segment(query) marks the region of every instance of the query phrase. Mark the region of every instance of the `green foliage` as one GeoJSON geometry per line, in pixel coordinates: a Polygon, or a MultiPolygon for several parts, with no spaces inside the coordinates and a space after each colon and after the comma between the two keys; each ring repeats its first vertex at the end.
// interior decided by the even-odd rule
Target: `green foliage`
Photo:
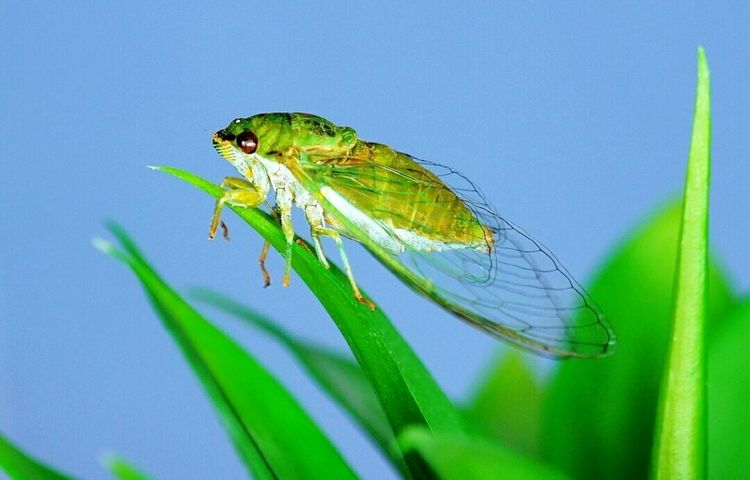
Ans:
{"type": "MultiPolygon", "coordinates": [[[[552,459],[578,478],[645,478],[650,469],[658,393],[661,384],[669,342],[674,296],[673,288],[683,210],[680,202],[671,205],[637,233],[611,256],[592,284],[591,293],[609,316],[618,335],[619,350],[617,355],[596,363],[571,362],[563,364],[550,385],[545,410],[543,449],[546,457],[552,459]]],[[[710,335],[735,300],[724,277],[712,263],[706,271],[708,281],[707,314],[710,335]]]]}
{"type": "Polygon", "coordinates": [[[29,479],[42,480],[69,480],[73,479],[54,470],[29,456],[2,436],[0,436],[0,472],[4,471],[12,480],[25,480],[29,479]]]}
{"type": "MultiPolygon", "coordinates": [[[[542,446],[545,457],[562,466],[576,478],[589,479],[607,478],[616,479],[644,478],[648,475],[658,393],[667,352],[673,297],[672,280],[676,261],[681,209],[680,203],[673,203],[664,209],[613,253],[592,282],[590,292],[608,315],[618,335],[618,352],[611,357],[595,362],[572,361],[563,363],[551,380],[545,397],[542,446]]],[[[715,266],[709,267],[709,285],[708,316],[714,322],[719,322],[734,300],[725,278],[715,266]]]]}
{"type": "Polygon", "coordinates": [[[675,280],[676,295],[672,325],[672,336],[668,361],[660,397],[654,457],[654,473],[656,478],[665,480],[673,478],[689,479],[706,478],[706,363],[704,326],[706,321],[708,243],[708,216],[711,124],[710,109],[710,83],[708,67],[704,51],[700,48],[698,58],[698,77],[693,132],[687,170],[675,280]]]}
{"type": "Polygon", "coordinates": [[[530,364],[526,361],[523,353],[517,350],[509,350],[488,373],[482,385],[474,394],[470,403],[465,410],[465,415],[477,429],[507,445],[513,445],[517,450],[537,456],[541,423],[543,392],[541,383],[530,364]]]}
{"type": "MultiPolygon", "coordinates": [[[[354,300],[346,277],[334,266],[327,271],[307,249],[294,245],[294,268],[328,312],[352,351],[350,356],[315,345],[280,328],[274,321],[217,293],[202,289],[193,296],[237,317],[286,347],[324,392],[339,404],[384,453],[404,478],[485,479],[619,479],[644,478],[650,473],[661,478],[712,478],[750,478],[750,377],[746,375],[750,329],[750,296],[738,301],[725,276],[708,257],[707,221],[710,154],[710,104],[707,66],[701,49],[694,125],[684,197],[661,209],[617,247],[599,269],[588,290],[609,317],[619,340],[616,354],[600,360],[570,360],[558,364],[544,382],[527,354],[512,349],[500,355],[463,408],[454,406],[381,310],[371,311],[354,300]]],[[[203,385],[239,455],[255,478],[351,478],[355,476],[332,444],[276,378],[218,328],[204,318],[154,271],[123,230],[112,228],[122,248],[98,239],[96,246],[130,266],[142,284],[155,309],[203,385]]],[[[66,479],[0,437],[0,468],[14,479],[66,479]]],[[[284,255],[286,242],[277,221],[258,209],[232,209],[284,255]]],[[[160,168],[217,198],[221,188],[180,169],[160,168]]],[[[148,477],[116,456],[106,463],[116,478],[140,480],[148,477]]]]}
{"type": "Polygon", "coordinates": [[[519,456],[501,445],[479,437],[472,438],[447,434],[432,434],[423,428],[413,427],[402,433],[399,438],[399,444],[405,452],[417,451],[439,477],[446,480],[462,480],[466,479],[489,480],[513,480],[517,479],[538,480],[564,480],[566,476],[542,464],[519,456]]]}
{"type": "Polygon", "coordinates": [[[157,275],[125,233],[117,227],[111,227],[113,234],[119,239],[123,250],[103,241],[97,241],[97,247],[121,261],[131,268],[142,284],[155,309],[190,363],[220,415],[221,419],[241,458],[256,478],[355,478],[354,474],[330,442],[284,387],[253,358],[226,335],[200,315],[157,275]]]}
{"type": "Polygon", "coordinates": [[[747,371],[750,360],[748,349],[750,342],[750,297],[746,297],[739,305],[732,310],[722,322],[722,326],[709,341],[708,356],[708,478],[716,480],[734,478],[750,479],[750,376],[747,371]]]}
{"type": "Polygon", "coordinates": [[[149,477],[140,471],[123,458],[112,455],[103,460],[105,465],[118,480],[149,480],[149,477]]]}
{"type": "Polygon", "coordinates": [[[311,376],[335,401],[341,405],[376,443],[387,457],[393,462],[395,467],[406,473],[406,467],[402,454],[396,446],[395,438],[375,393],[362,370],[352,358],[296,338],[259,313],[219,293],[208,290],[196,290],[194,297],[225,311],[237,317],[251,325],[264,331],[287,348],[292,353],[311,376]]]}
{"type": "MultiPolygon", "coordinates": [[[[381,309],[371,310],[354,299],[348,281],[342,271],[333,265],[328,269],[324,268],[312,252],[312,247],[305,248],[295,244],[292,255],[294,256],[293,268],[322,304],[338,327],[372,386],[396,436],[407,426],[414,424],[424,425],[434,432],[461,432],[464,428],[459,414],[422,363],[395,329],[381,309]]],[[[279,225],[273,218],[258,210],[231,206],[236,213],[267,240],[282,256],[286,250],[286,241],[279,225]]],[[[203,190],[217,199],[223,191],[217,186],[185,171],[168,167],[157,168],[171,174],[203,190]]],[[[421,464],[407,459],[410,470],[417,475],[423,474],[421,464]]]]}

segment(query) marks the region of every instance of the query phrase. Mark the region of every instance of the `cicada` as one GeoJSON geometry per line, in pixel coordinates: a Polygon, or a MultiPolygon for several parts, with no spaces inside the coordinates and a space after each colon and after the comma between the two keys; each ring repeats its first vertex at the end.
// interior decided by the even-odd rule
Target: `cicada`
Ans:
{"type": "MultiPolygon", "coordinates": [[[[361,294],[344,249],[342,236],[361,243],[407,285],[470,324],[521,347],[552,356],[596,357],[609,353],[614,345],[614,335],[602,312],[550,251],[515,225],[498,215],[471,181],[449,167],[417,159],[383,144],[361,140],[353,128],[338,126],[316,115],[301,113],[267,113],[236,119],[213,135],[213,147],[240,172],[242,178],[226,177],[222,183],[225,193],[217,200],[208,236],[214,237],[224,204],[252,207],[262,205],[274,192],[274,210],[287,241],[283,285],[289,283],[295,234],[291,219],[292,207],[301,208],[309,224],[312,245],[322,266],[329,267],[321,241],[324,236],[335,241],[355,298],[374,309],[374,304],[361,294]]],[[[261,256],[261,266],[267,251],[267,243],[261,256]]]]}

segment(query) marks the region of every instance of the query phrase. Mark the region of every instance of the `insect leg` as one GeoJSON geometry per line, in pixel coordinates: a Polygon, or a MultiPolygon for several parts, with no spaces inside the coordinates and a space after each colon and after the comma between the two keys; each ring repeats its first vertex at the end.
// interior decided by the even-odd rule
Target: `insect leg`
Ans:
{"type": "MultiPolygon", "coordinates": [[[[264,280],[264,288],[270,286],[271,282],[271,278],[269,273],[266,268],[265,264],[270,246],[270,241],[265,241],[258,259],[259,264],[264,280]]],[[[277,206],[272,206],[274,207],[270,207],[270,214],[276,221],[280,223],[280,214],[277,206]]]]}
{"type": "Polygon", "coordinates": [[[232,205],[241,206],[248,208],[252,208],[261,204],[266,198],[266,192],[256,185],[244,179],[233,177],[225,177],[220,186],[225,190],[223,195],[217,199],[211,221],[209,232],[209,239],[213,239],[219,224],[221,211],[225,203],[232,205]]]}
{"type": "Polygon", "coordinates": [[[353,273],[346,254],[341,237],[338,231],[328,228],[319,228],[313,233],[313,237],[324,235],[330,237],[336,242],[345,272],[353,291],[356,300],[361,303],[367,306],[374,311],[376,307],[372,301],[366,298],[361,294],[354,278],[353,273]]]}
{"type": "Polygon", "coordinates": [[[294,233],[291,217],[292,201],[292,196],[290,192],[284,188],[278,188],[276,191],[276,204],[281,222],[282,229],[287,243],[285,257],[284,276],[281,284],[285,287],[289,285],[292,261],[292,254],[295,234],[294,233]]]}
{"type": "MultiPolygon", "coordinates": [[[[269,286],[271,283],[270,275],[266,268],[265,264],[270,246],[270,241],[265,241],[258,259],[259,264],[264,280],[264,288],[269,286]]],[[[281,215],[278,206],[274,206],[271,210],[271,215],[275,218],[277,222],[281,223],[281,215]]],[[[310,251],[308,245],[301,239],[297,237],[296,243],[309,251],[310,251]]]]}
{"type": "Polygon", "coordinates": [[[326,269],[331,268],[324,253],[320,238],[320,231],[325,229],[322,208],[318,205],[307,205],[304,210],[305,212],[306,218],[311,228],[311,236],[316,254],[320,262],[326,269]]]}
{"type": "Polygon", "coordinates": [[[264,279],[264,288],[269,286],[271,284],[271,280],[270,275],[265,267],[265,263],[270,246],[270,242],[266,241],[265,242],[258,260],[264,279]]]}

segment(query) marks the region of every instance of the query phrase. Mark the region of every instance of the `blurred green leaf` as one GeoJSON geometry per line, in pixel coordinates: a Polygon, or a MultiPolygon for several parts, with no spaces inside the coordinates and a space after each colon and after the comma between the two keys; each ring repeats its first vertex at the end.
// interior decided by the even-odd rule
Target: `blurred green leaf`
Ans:
{"type": "Polygon", "coordinates": [[[681,228],[675,278],[676,292],[670,349],[659,402],[659,412],[655,437],[654,474],[657,479],[697,479],[706,477],[706,367],[705,326],[707,290],[708,236],[708,206],[709,202],[711,123],[710,108],[710,75],[704,50],[700,48],[698,54],[698,76],[693,130],[686,177],[681,228]]]}
{"type": "MultiPolygon", "coordinates": [[[[664,209],[637,231],[610,256],[592,282],[589,292],[607,314],[618,336],[618,351],[611,357],[594,361],[571,360],[561,363],[545,395],[542,444],[544,455],[577,479],[622,479],[645,478],[649,473],[658,391],[661,381],[669,338],[673,298],[673,283],[682,210],[681,203],[675,202],[664,209]]],[[[734,296],[724,276],[714,264],[708,264],[708,329],[710,334],[734,302],[734,296]]]]}
{"type": "Polygon", "coordinates": [[[12,480],[71,480],[71,477],[59,473],[29,456],[2,436],[0,434],[0,471],[4,471],[12,480]]]}
{"type": "Polygon", "coordinates": [[[448,434],[432,434],[423,428],[413,427],[404,431],[399,437],[399,443],[404,452],[417,452],[436,474],[442,480],[506,480],[522,479],[527,480],[557,480],[566,479],[565,475],[545,465],[529,460],[518,454],[486,440],[448,434]]]}
{"type": "MultiPolygon", "coordinates": [[[[644,478],[648,475],[658,392],[668,344],[671,307],[673,296],[672,285],[682,204],[674,203],[660,213],[619,248],[608,260],[592,283],[590,293],[607,314],[618,335],[618,352],[611,357],[594,361],[574,360],[562,362],[552,379],[544,399],[542,441],[543,453],[577,479],[621,479],[644,478]]],[[[724,276],[714,265],[709,265],[708,327],[710,331],[733,303],[733,295],[724,276]]]]}
{"type": "MultiPolygon", "coordinates": [[[[293,250],[293,268],[322,304],[336,324],[374,389],[392,428],[396,435],[407,426],[413,424],[424,425],[436,432],[462,432],[464,427],[459,414],[422,363],[396,330],[380,308],[372,311],[354,299],[348,280],[341,270],[332,264],[330,269],[325,269],[312,252],[312,247],[305,248],[295,244],[293,250]]],[[[273,247],[283,255],[287,244],[279,225],[272,217],[258,209],[252,209],[230,206],[232,210],[271,243],[273,247]]],[[[169,167],[157,167],[162,171],[169,173],[218,198],[223,192],[220,187],[188,172],[169,167]]],[[[422,474],[420,465],[411,463],[407,457],[410,470],[418,477],[422,474]]]]}
{"type": "Polygon", "coordinates": [[[508,349],[485,378],[465,410],[465,414],[474,426],[502,443],[524,453],[534,456],[538,455],[538,439],[541,419],[542,391],[540,383],[532,367],[526,360],[525,354],[515,349],[508,349]]]}
{"type": "Polygon", "coordinates": [[[118,480],[149,480],[150,478],[124,459],[115,455],[109,455],[103,462],[118,480]]]}
{"type": "Polygon", "coordinates": [[[128,265],[140,280],[165,326],[178,344],[204,386],[218,412],[240,456],[255,478],[357,478],[327,438],[280,383],[255,360],[226,335],[201,316],[158,276],[142,256],[125,232],[115,226],[110,228],[126,249],[121,250],[102,240],[96,242],[97,247],[128,265]]]}
{"type": "Polygon", "coordinates": [[[750,479],[750,376],[747,371],[750,364],[750,297],[747,297],[738,307],[734,309],[723,323],[723,327],[708,342],[708,478],[716,480],[728,479],[745,480],[750,479]]]}
{"type": "Polygon", "coordinates": [[[210,290],[198,289],[193,292],[193,297],[227,312],[264,331],[289,349],[316,382],[358,422],[386,455],[402,473],[406,473],[406,466],[402,455],[395,442],[395,438],[387,419],[370,384],[358,364],[350,357],[304,341],[295,337],[258,312],[219,293],[210,290]]]}

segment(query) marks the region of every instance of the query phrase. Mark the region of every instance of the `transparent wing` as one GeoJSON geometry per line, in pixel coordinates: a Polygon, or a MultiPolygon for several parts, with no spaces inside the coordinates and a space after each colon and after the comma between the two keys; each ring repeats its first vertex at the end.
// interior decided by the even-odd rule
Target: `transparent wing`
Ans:
{"type": "Polygon", "coordinates": [[[358,204],[365,205],[368,198],[374,204],[384,205],[384,195],[400,201],[402,189],[430,181],[432,190],[449,190],[464,202],[479,223],[487,227],[493,238],[485,241],[495,248],[452,248],[440,251],[429,251],[410,247],[402,242],[404,253],[397,255],[390,254],[372,240],[321,195],[323,206],[336,220],[345,225],[353,238],[363,244],[386,266],[408,285],[471,324],[517,345],[545,355],[564,357],[598,357],[611,352],[615,342],[613,333],[602,312],[550,251],[522,230],[496,213],[476,186],[463,175],[448,167],[407,156],[410,160],[429,171],[394,163],[382,164],[375,160],[362,159],[338,161],[332,159],[306,158],[295,173],[309,190],[320,193],[321,188],[329,187],[346,198],[358,197],[358,204]],[[377,176],[377,188],[373,188],[368,176],[377,176]]]}

